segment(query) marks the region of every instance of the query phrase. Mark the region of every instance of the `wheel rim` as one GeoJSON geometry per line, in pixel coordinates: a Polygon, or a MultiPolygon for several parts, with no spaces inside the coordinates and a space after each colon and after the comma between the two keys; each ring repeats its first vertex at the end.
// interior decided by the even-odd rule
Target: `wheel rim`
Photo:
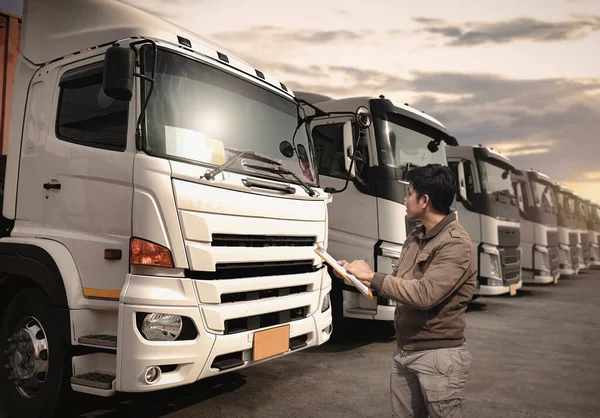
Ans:
{"type": "Polygon", "coordinates": [[[49,346],[46,333],[41,324],[36,318],[30,316],[22,319],[17,325],[11,337],[8,338],[9,348],[5,352],[8,356],[8,363],[5,367],[10,370],[9,380],[13,382],[18,393],[25,398],[33,398],[40,392],[47,378],[47,374],[49,363],[49,346]]]}

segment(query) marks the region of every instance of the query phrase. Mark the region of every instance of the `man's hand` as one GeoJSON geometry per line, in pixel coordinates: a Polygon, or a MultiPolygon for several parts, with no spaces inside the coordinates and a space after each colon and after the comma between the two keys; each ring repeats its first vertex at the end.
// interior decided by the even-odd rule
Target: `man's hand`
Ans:
{"type": "MultiPolygon", "coordinates": [[[[367,263],[363,260],[356,260],[350,263],[345,260],[339,260],[338,263],[346,269],[349,273],[353,275],[366,286],[369,287],[375,273],[371,270],[367,263]]],[[[336,276],[340,277],[337,273],[336,271],[336,276]]]]}

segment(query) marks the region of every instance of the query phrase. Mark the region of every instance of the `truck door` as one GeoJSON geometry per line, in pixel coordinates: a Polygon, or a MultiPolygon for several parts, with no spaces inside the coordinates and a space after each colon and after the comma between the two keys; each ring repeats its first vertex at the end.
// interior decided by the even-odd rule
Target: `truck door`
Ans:
{"type": "MultiPolygon", "coordinates": [[[[351,259],[368,258],[372,260],[374,245],[378,238],[377,215],[377,203],[375,197],[359,192],[351,179],[345,191],[333,195],[332,202],[328,205],[330,254],[337,258],[351,259]]],[[[348,171],[345,163],[345,154],[349,151],[344,144],[344,125],[349,121],[334,119],[332,123],[313,126],[312,130],[321,188],[332,187],[338,190],[343,189],[345,184],[348,171]]],[[[364,164],[368,164],[368,159],[364,164]]]]}
{"type": "Polygon", "coordinates": [[[125,102],[112,99],[105,95],[102,89],[103,61],[95,61],[66,66],[58,71],[56,88],[52,105],[55,119],[55,131],[49,134],[46,142],[45,177],[39,187],[44,189],[42,225],[46,236],[62,243],[68,248],[75,260],[85,296],[117,299],[129,269],[129,243],[132,227],[132,178],[135,147],[132,140],[128,143],[127,138],[133,138],[134,102],[125,102]]]}

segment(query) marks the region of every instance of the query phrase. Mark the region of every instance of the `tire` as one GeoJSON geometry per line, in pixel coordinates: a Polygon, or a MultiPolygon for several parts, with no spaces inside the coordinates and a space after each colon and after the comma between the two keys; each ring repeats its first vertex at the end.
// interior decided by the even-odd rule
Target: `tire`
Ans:
{"type": "MultiPolygon", "coordinates": [[[[52,310],[48,299],[42,292],[36,289],[22,289],[11,301],[4,315],[0,329],[0,410],[6,411],[8,417],[21,417],[42,418],[51,417],[63,392],[69,391],[68,376],[65,371],[67,363],[66,349],[65,344],[60,338],[57,326],[54,322],[52,310]],[[29,339],[22,344],[31,344],[34,339],[38,345],[38,361],[46,365],[36,370],[46,370],[36,374],[43,382],[36,388],[30,388],[20,389],[13,381],[8,380],[16,373],[13,367],[7,369],[4,365],[13,363],[19,354],[15,355],[6,353],[5,350],[14,350],[15,343],[9,343],[8,339],[14,335],[16,329],[23,329],[22,325],[28,327],[36,337],[24,337],[29,339]],[[45,341],[47,345],[46,355],[40,348],[45,341]]],[[[18,353],[25,352],[23,347],[18,353]]],[[[30,379],[26,382],[32,383],[30,379]]]]}

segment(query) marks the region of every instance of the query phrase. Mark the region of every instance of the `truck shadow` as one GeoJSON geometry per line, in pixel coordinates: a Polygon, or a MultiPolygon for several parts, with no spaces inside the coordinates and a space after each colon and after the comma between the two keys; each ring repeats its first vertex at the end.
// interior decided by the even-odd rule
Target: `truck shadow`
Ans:
{"type": "Polygon", "coordinates": [[[374,343],[388,343],[395,340],[395,332],[393,324],[390,322],[372,321],[346,318],[342,324],[334,324],[333,332],[330,341],[323,345],[306,350],[307,352],[318,353],[336,353],[348,351],[374,343]]]}
{"type": "Polygon", "coordinates": [[[140,394],[119,394],[110,398],[101,398],[80,394],[73,395],[73,399],[61,409],[55,412],[54,417],[64,417],[81,418],[85,417],[118,418],[132,417],[159,418],[207,400],[219,395],[237,390],[246,383],[246,377],[238,373],[233,372],[203,380],[194,384],[178,388],[140,394]]]}

